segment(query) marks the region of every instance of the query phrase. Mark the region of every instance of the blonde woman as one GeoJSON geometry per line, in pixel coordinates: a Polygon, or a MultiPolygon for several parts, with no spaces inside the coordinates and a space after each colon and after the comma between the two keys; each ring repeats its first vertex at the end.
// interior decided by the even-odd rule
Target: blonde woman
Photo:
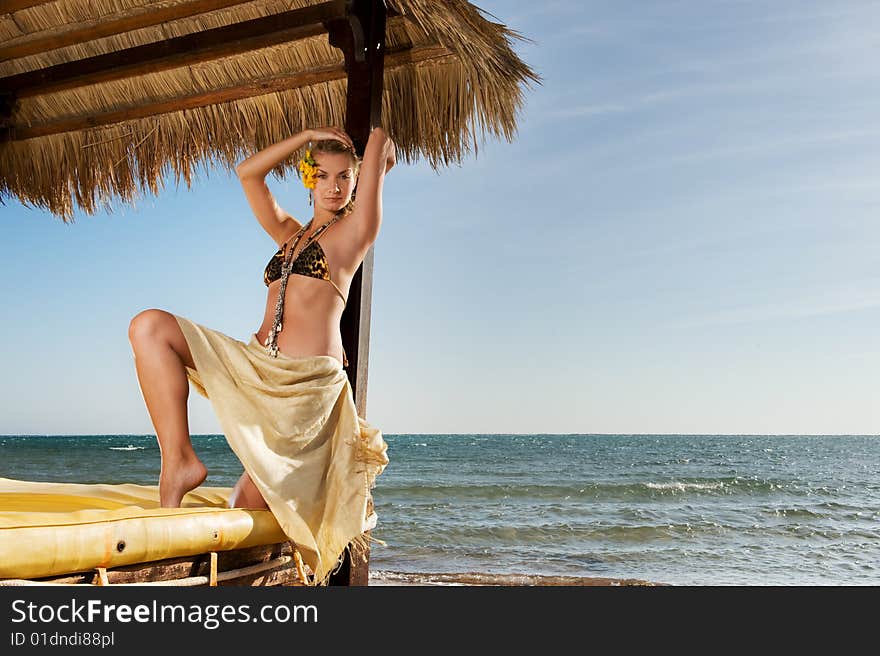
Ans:
{"type": "Polygon", "coordinates": [[[345,368],[348,364],[339,327],[352,278],[379,233],[382,217],[382,194],[385,175],[396,163],[394,143],[380,126],[371,131],[361,162],[350,137],[338,126],[304,130],[245,159],[236,168],[245,195],[259,223],[278,246],[261,276],[267,288],[266,309],[248,344],[177,315],[158,309],[144,310],[132,319],[129,330],[138,380],[162,452],[159,491],[161,507],[179,508],[186,494],[203,483],[208,472],[192,446],[188,427],[187,404],[190,384],[211,402],[230,445],[245,469],[229,497],[229,507],[270,508],[284,531],[298,546],[317,583],[326,579],[347,544],[375,525],[375,513],[367,514],[367,499],[374,480],[388,462],[382,433],[358,416],[345,368]],[[306,152],[298,167],[311,196],[312,217],[301,222],[281,208],[268,189],[265,178],[274,167],[305,148],[306,152]]]}

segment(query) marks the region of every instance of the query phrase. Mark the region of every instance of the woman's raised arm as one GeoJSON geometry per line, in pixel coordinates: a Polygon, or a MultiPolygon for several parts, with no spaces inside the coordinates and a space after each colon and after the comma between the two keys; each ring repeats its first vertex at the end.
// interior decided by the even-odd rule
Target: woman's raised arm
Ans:
{"type": "Polygon", "coordinates": [[[395,145],[382,127],[375,127],[370,133],[360,168],[356,190],[355,220],[359,227],[361,239],[366,247],[374,243],[380,230],[382,215],[382,191],[385,174],[396,164],[395,145]]]}
{"type": "Polygon", "coordinates": [[[354,148],[350,138],[344,131],[334,128],[326,128],[322,130],[307,129],[264,149],[249,157],[236,166],[236,170],[246,196],[255,216],[266,231],[280,247],[294,230],[301,227],[293,216],[282,209],[277,203],[268,188],[265,178],[272,169],[311,141],[315,141],[328,130],[332,133],[331,137],[339,140],[354,148]]]}
{"type": "Polygon", "coordinates": [[[278,164],[309,142],[310,135],[308,130],[296,134],[266,148],[247,158],[235,168],[246,197],[256,218],[268,234],[279,246],[283,244],[291,230],[291,220],[295,222],[294,218],[280,207],[271,193],[265,180],[268,173],[278,164]]]}

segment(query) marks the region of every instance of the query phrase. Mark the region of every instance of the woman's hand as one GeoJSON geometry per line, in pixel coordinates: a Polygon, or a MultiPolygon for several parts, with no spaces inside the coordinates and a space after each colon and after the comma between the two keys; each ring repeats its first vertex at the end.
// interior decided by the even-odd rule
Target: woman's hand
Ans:
{"type": "Polygon", "coordinates": [[[384,129],[380,126],[376,126],[371,129],[370,137],[370,141],[377,140],[381,145],[384,162],[384,172],[387,173],[396,163],[396,148],[393,141],[384,129]]]}
{"type": "Polygon", "coordinates": [[[315,128],[307,131],[308,135],[310,141],[314,142],[322,140],[336,140],[342,142],[354,152],[355,148],[351,137],[341,128],[334,126],[315,128]]]}
{"type": "Polygon", "coordinates": [[[386,174],[395,164],[396,162],[396,149],[395,145],[393,141],[389,139],[387,149],[386,166],[385,170],[386,174]]]}

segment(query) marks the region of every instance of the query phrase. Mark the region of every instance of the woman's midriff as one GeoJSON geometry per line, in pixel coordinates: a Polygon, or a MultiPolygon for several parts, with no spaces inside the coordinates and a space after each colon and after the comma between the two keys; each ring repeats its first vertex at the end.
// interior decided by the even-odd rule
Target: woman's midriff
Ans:
{"type": "MultiPolygon", "coordinates": [[[[324,280],[292,274],[288,279],[282,319],[282,329],[277,339],[278,351],[290,357],[299,357],[315,355],[329,355],[343,362],[343,346],[339,326],[344,306],[343,302],[330,283],[324,280]]],[[[262,324],[255,334],[260,344],[264,345],[274,323],[278,294],[281,284],[280,280],[272,282],[268,289],[266,309],[262,324]]]]}

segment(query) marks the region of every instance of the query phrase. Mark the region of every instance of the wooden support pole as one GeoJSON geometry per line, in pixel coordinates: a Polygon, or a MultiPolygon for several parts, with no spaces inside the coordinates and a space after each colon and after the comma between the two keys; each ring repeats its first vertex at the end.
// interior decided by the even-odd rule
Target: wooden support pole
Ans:
{"type": "Polygon", "coordinates": [[[109,581],[106,568],[104,567],[97,567],[94,581],[94,585],[105,587],[109,585],[109,581]]]}
{"type": "MultiPolygon", "coordinates": [[[[326,22],[330,44],[343,51],[347,76],[347,92],[345,130],[351,136],[358,154],[362,156],[372,128],[380,125],[384,67],[386,8],[383,0],[349,0],[347,17],[326,22]]],[[[366,419],[366,402],[368,371],[373,261],[374,250],[372,246],[352,280],[347,303],[341,319],[341,334],[349,361],[348,374],[359,416],[366,419]]],[[[368,585],[369,569],[369,547],[361,549],[352,544],[347,551],[343,566],[330,580],[330,585],[368,585]]]]}

